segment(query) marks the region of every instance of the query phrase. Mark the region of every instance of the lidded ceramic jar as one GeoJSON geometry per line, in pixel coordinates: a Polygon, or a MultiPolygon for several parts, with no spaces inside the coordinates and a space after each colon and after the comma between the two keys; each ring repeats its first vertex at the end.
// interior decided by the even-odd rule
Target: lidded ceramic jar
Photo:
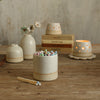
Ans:
{"type": "Polygon", "coordinates": [[[36,51],[36,45],[35,40],[32,36],[31,34],[25,34],[20,43],[21,48],[22,46],[24,57],[24,59],[33,59],[33,55],[36,51]]]}
{"type": "Polygon", "coordinates": [[[47,25],[46,34],[49,35],[61,35],[62,33],[60,23],[50,23],[47,25]]]}
{"type": "Polygon", "coordinates": [[[34,55],[33,64],[34,62],[33,69],[33,75],[34,79],[39,80],[45,81],[49,81],[54,80],[58,78],[58,55],[50,56],[38,56],[34,55]]]}
{"type": "Polygon", "coordinates": [[[76,40],[74,43],[73,51],[73,55],[76,56],[81,57],[85,57],[92,56],[92,46],[90,41],[88,40],[76,40]]]}
{"type": "Polygon", "coordinates": [[[10,44],[12,45],[8,47],[7,52],[6,58],[7,62],[17,63],[18,62],[22,62],[23,60],[23,51],[21,47],[16,44],[10,44]]]}

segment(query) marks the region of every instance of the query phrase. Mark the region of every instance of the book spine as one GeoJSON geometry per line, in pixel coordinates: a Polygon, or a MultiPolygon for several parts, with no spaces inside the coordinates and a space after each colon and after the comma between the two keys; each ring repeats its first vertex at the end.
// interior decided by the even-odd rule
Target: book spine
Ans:
{"type": "Polygon", "coordinates": [[[42,40],[73,40],[74,38],[74,36],[72,35],[67,35],[69,36],[65,35],[56,35],[58,36],[52,35],[43,35],[42,38],[42,40]]]}
{"type": "Polygon", "coordinates": [[[73,41],[71,40],[42,40],[42,43],[45,44],[73,44],[73,41]]]}
{"type": "Polygon", "coordinates": [[[72,48],[72,44],[46,44],[42,43],[42,46],[45,47],[55,47],[58,48],[56,47],[65,48],[72,48]]]}

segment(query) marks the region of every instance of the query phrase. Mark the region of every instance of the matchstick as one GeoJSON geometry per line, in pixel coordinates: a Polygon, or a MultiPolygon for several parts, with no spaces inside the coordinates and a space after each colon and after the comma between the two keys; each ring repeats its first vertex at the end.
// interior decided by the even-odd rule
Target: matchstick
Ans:
{"type": "Polygon", "coordinates": [[[38,86],[36,85],[41,86],[41,83],[38,81],[28,79],[21,77],[17,77],[18,80],[32,84],[38,86]]]}

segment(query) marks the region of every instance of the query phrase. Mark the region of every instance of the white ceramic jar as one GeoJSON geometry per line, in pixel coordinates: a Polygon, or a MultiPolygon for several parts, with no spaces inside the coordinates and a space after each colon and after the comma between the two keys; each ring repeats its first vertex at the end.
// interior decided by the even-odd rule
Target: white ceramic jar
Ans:
{"type": "Polygon", "coordinates": [[[81,57],[85,57],[92,56],[92,46],[90,41],[88,40],[76,40],[74,43],[73,51],[73,55],[76,56],[81,57]]]}
{"type": "Polygon", "coordinates": [[[49,35],[61,35],[62,33],[60,23],[50,23],[47,25],[46,34],[49,35]]]}
{"type": "Polygon", "coordinates": [[[36,56],[35,54],[33,61],[34,61],[33,64],[34,62],[33,69],[33,76],[36,80],[49,81],[54,80],[58,78],[58,55],[50,56],[36,56]]]}
{"type": "Polygon", "coordinates": [[[36,46],[35,39],[31,36],[33,35],[27,34],[25,34],[20,43],[20,45],[22,48],[23,49],[24,59],[33,59],[33,55],[36,51],[36,46]]]}
{"type": "Polygon", "coordinates": [[[17,63],[18,62],[22,62],[23,60],[23,51],[21,47],[16,44],[10,44],[12,45],[8,47],[7,52],[6,58],[7,62],[17,63]]]}

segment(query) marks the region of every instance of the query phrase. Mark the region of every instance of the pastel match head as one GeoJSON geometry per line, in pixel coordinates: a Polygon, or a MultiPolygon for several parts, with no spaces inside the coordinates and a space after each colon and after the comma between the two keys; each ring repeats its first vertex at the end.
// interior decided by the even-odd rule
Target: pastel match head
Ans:
{"type": "Polygon", "coordinates": [[[53,52],[52,50],[51,53],[53,52]]]}
{"type": "Polygon", "coordinates": [[[41,56],[44,56],[43,52],[42,54],[41,52],[41,56]]]}
{"type": "Polygon", "coordinates": [[[41,83],[38,81],[37,80],[36,86],[41,86],[41,83]]]}
{"type": "Polygon", "coordinates": [[[44,53],[43,49],[42,51],[41,49],[41,53],[44,53]]]}
{"type": "Polygon", "coordinates": [[[47,51],[47,49],[44,50],[47,51]]]}
{"type": "Polygon", "coordinates": [[[57,54],[57,51],[54,52],[57,54]]]}

